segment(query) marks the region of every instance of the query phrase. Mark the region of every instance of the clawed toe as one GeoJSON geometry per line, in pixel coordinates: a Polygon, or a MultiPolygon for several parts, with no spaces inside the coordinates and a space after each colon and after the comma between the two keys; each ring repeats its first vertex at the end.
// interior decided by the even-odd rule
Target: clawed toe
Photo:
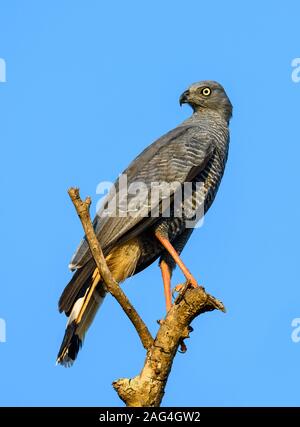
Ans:
{"type": "Polygon", "coordinates": [[[181,292],[185,286],[185,284],[179,284],[175,286],[172,291],[172,295],[174,298],[175,294],[176,293],[181,293],[181,292]]]}
{"type": "Polygon", "coordinates": [[[199,286],[196,280],[192,275],[191,277],[187,278],[187,282],[186,282],[188,286],[195,288],[197,288],[199,286]]]}
{"type": "Polygon", "coordinates": [[[181,294],[185,292],[189,287],[196,288],[199,286],[197,282],[197,281],[189,279],[183,284],[179,284],[174,287],[172,291],[172,295],[174,298],[175,293],[177,293],[181,294]]]}
{"type": "Polygon", "coordinates": [[[180,348],[179,352],[181,353],[185,353],[187,351],[187,347],[185,343],[184,342],[183,338],[180,343],[180,348]]]}

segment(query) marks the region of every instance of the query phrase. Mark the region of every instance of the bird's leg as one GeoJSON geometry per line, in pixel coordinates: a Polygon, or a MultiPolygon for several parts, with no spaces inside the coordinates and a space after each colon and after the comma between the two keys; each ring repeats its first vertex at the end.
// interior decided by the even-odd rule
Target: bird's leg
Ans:
{"type": "Polygon", "coordinates": [[[159,231],[155,231],[155,236],[171,256],[174,260],[183,273],[186,279],[188,284],[193,287],[197,287],[198,285],[197,281],[196,280],[188,269],[185,265],[176,251],[168,239],[168,238],[159,231]]]}
{"type": "Polygon", "coordinates": [[[171,283],[171,272],[169,267],[167,263],[163,260],[160,263],[160,267],[163,281],[165,298],[166,302],[166,311],[168,312],[170,309],[172,305],[171,283]]]}

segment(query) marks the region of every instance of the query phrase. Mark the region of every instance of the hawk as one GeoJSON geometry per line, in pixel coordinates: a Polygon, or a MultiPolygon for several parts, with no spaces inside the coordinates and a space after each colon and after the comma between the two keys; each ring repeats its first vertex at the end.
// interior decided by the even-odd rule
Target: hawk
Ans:
{"type": "MultiPolygon", "coordinates": [[[[220,184],[227,160],[229,144],[229,124],[232,114],[232,105],[224,89],[219,83],[212,81],[201,81],[190,86],[180,97],[180,105],[186,103],[190,105],[193,111],[192,116],[154,142],[138,155],[123,173],[126,177],[129,185],[136,182],[143,183],[145,189],[150,190],[153,183],[163,183],[172,184],[168,199],[159,193],[154,206],[149,201],[149,197],[134,216],[130,211],[130,202],[120,215],[102,215],[109,202],[120,195],[120,177],[115,184],[114,191],[110,192],[105,202],[93,221],[94,229],[103,251],[109,268],[116,281],[120,283],[129,277],[142,271],[159,258],[159,264],[162,274],[167,312],[172,306],[171,277],[176,264],[180,268],[187,282],[194,287],[198,286],[195,278],[179,256],[195,228],[187,224],[192,220],[198,221],[197,213],[202,205],[204,215],[212,204],[220,184]],[[187,182],[192,191],[175,206],[176,195],[182,194],[187,182]],[[177,216],[179,206],[184,213],[177,216]],[[152,215],[154,207],[158,214],[152,215]]],[[[69,367],[76,358],[84,337],[106,295],[105,287],[85,239],[83,239],[71,261],[70,268],[75,273],[59,298],[59,311],[67,314],[68,320],[64,337],[57,358],[57,363],[69,367]]],[[[129,203],[133,197],[128,195],[129,203]]]]}

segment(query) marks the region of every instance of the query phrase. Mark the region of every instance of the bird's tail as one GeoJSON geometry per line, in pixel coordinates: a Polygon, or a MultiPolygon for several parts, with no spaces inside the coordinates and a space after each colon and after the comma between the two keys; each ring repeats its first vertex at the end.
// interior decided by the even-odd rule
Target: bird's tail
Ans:
{"type": "Polygon", "coordinates": [[[85,333],[91,324],[95,316],[98,309],[104,300],[106,293],[103,283],[100,279],[100,276],[96,267],[90,279],[90,285],[85,290],[83,295],[79,295],[74,303],[68,319],[64,336],[57,358],[57,363],[61,364],[64,366],[71,366],[75,359],[82,345],[85,333]],[[87,304],[87,298],[89,291],[93,286],[94,290],[87,304]]]}
{"type": "MultiPolygon", "coordinates": [[[[75,359],[82,345],[85,334],[92,322],[98,309],[104,300],[106,293],[103,281],[92,259],[83,267],[75,272],[73,277],[65,289],[59,301],[59,310],[64,311],[69,318],[66,327],[64,336],[57,358],[57,363],[66,366],[71,366],[75,359]]],[[[140,246],[137,240],[132,240],[124,244],[115,247],[106,258],[108,266],[116,281],[121,282],[134,273],[140,254],[140,246]]]]}

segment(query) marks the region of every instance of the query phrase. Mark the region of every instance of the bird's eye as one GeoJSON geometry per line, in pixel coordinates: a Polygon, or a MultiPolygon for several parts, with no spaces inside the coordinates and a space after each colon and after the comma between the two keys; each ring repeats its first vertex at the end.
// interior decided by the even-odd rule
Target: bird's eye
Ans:
{"type": "Polygon", "coordinates": [[[205,96],[209,96],[211,93],[211,89],[208,87],[206,87],[201,90],[201,94],[205,96]]]}

